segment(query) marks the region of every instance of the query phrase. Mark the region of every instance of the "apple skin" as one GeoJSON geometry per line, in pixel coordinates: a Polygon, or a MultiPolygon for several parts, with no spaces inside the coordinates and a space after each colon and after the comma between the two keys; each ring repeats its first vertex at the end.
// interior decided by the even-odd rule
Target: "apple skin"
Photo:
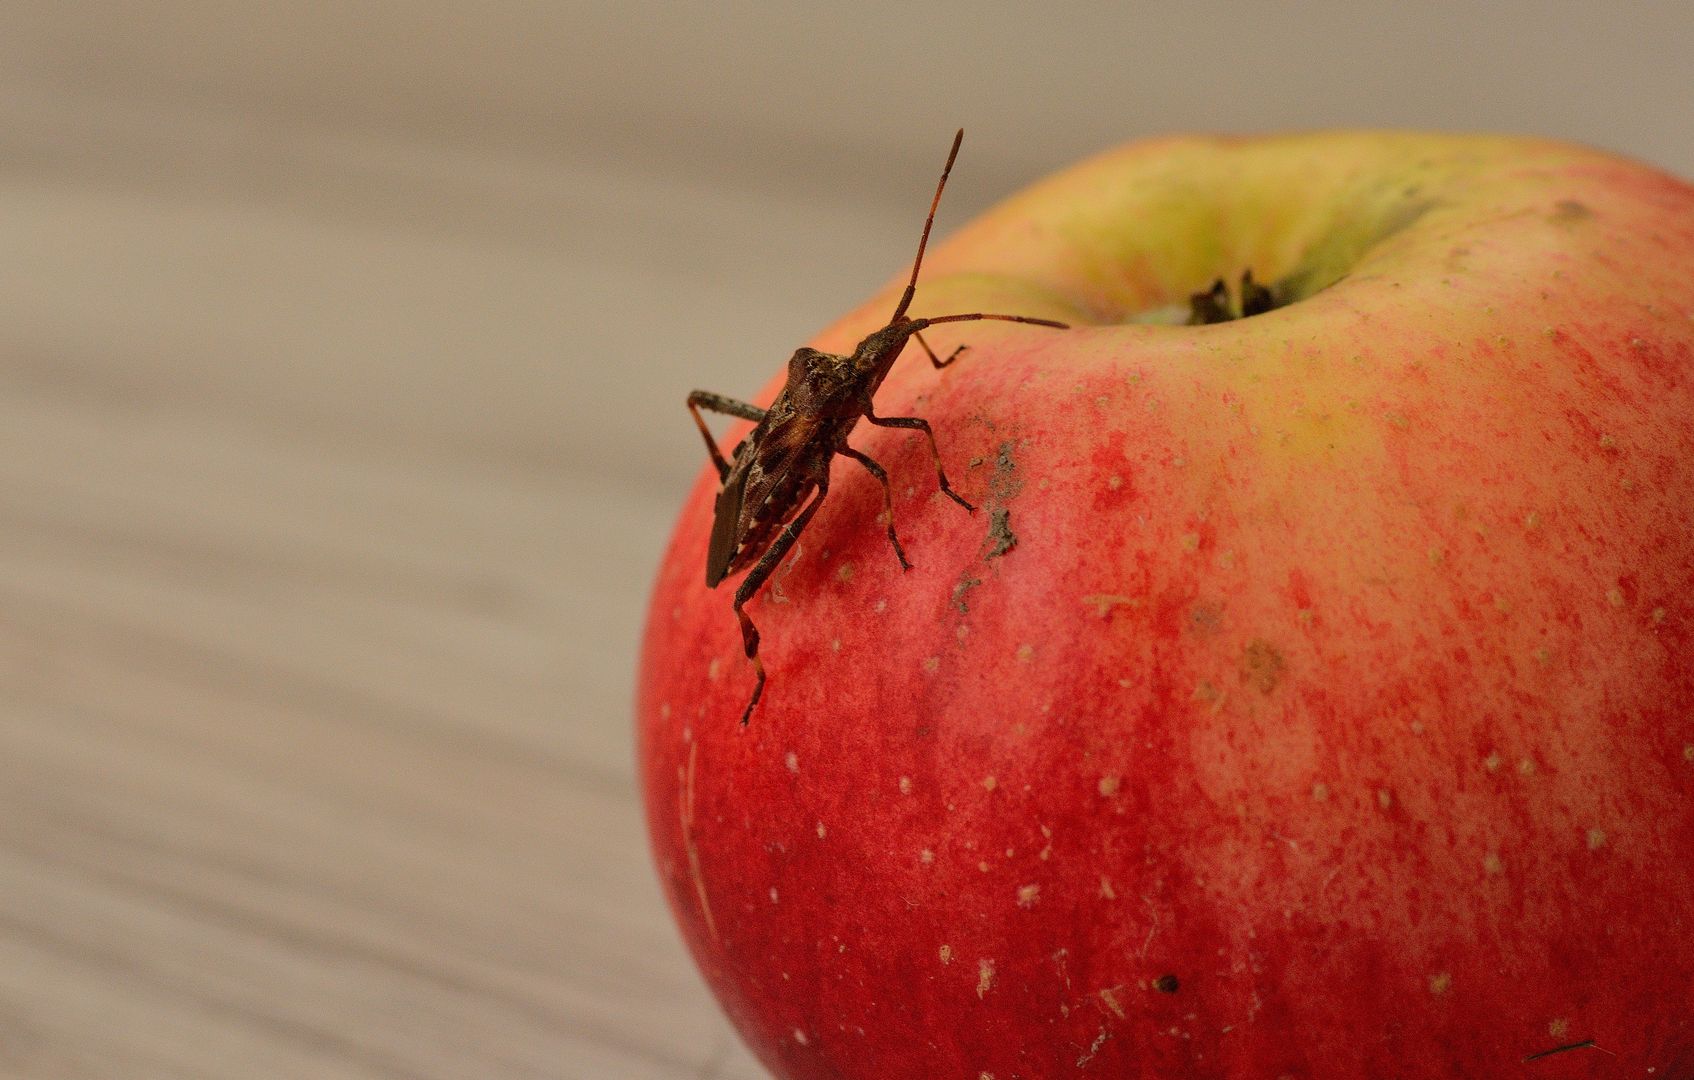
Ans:
{"type": "MultiPolygon", "coordinates": [[[[1009,201],[930,255],[914,315],[989,310],[1069,320],[1069,332],[977,322],[925,332],[935,349],[971,348],[943,372],[912,348],[877,394],[878,413],[928,417],[955,486],[982,509],[973,516],[941,497],[920,435],[860,425],[852,441],[891,473],[897,526],[915,568],[902,574],[881,526],[877,483],[854,461],[837,462],[830,497],[770,587],[752,602],[770,683],[747,728],[737,722],[752,684],[726,584],[707,590],[703,570],[717,477],[707,468],[684,507],[653,592],[637,691],[640,770],[654,853],[674,914],[705,977],[755,1052],[780,1077],[1368,1079],[1694,1077],[1694,188],[1648,167],[1559,143],[1488,137],[1333,132],[1257,139],[1180,138],[1134,145],[1087,162],[1009,201]],[[1302,298],[1261,316],[1197,328],[1131,322],[1245,268],[1297,285],[1302,298]]],[[[839,353],[888,318],[894,286],[812,342],[839,353]]]]}

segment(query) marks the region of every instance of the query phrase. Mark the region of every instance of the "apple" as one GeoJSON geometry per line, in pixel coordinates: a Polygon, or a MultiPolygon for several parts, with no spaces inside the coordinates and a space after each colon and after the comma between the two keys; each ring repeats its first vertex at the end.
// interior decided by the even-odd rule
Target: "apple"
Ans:
{"type": "MultiPolygon", "coordinates": [[[[701,971],[755,1052],[778,1076],[796,1078],[1229,1078],[1321,1080],[1694,1077],[1694,187],[1644,165],[1548,140],[1424,134],[1327,133],[1257,138],[1169,138],[1108,152],[1019,194],[931,253],[913,314],[995,310],[1068,321],[1071,331],[972,322],[925,332],[937,352],[970,349],[943,371],[910,349],[876,396],[878,413],[927,417],[954,486],[981,509],[974,516],[943,497],[921,436],[861,425],[852,439],[893,477],[895,522],[914,569],[902,572],[881,524],[882,489],[856,462],[838,462],[829,499],[750,611],[759,622],[770,683],[748,727],[738,723],[753,680],[726,588],[703,583],[717,474],[707,469],[683,509],[653,592],[637,688],[640,768],[653,848],[671,906],[701,971]],[[1271,311],[1181,326],[1192,310],[1238,314],[1241,273],[1270,284],[1271,311]]],[[[812,343],[838,354],[887,320],[903,277],[812,343]]]]}

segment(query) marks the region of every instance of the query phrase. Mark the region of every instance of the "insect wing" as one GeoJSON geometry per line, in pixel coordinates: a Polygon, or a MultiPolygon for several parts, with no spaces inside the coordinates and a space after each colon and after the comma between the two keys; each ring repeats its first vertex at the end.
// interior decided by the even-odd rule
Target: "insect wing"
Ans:
{"type": "MultiPolygon", "coordinates": [[[[787,520],[796,506],[770,506],[773,495],[782,489],[812,437],[815,423],[790,415],[756,429],[736,459],[715,502],[713,528],[708,550],[707,581],[712,588],[734,567],[748,539],[764,518],[777,525],[787,520]]],[[[787,498],[790,503],[797,503],[798,491],[787,498]]]]}

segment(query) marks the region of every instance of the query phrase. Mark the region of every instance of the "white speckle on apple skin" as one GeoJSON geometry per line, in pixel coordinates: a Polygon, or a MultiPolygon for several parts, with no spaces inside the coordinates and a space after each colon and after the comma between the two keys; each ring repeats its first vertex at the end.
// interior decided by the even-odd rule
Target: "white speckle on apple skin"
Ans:
{"type": "Polygon", "coordinates": [[[1120,777],[1113,775],[1109,775],[1101,778],[1098,783],[1098,790],[1100,795],[1108,798],[1116,795],[1120,787],[1121,781],[1120,777]]]}
{"type": "Polygon", "coordinates": [[[930,865],[934,863],[935,856],[933,851],[927,848],[921,850],[919,857],[921,863],[925,865],[930,865]]]}
{"type": "Polygon", "coordinates": [[[790,751],[785,755],[785,764],[788,770],[792,773],[799,773],[799,764],[798,757],[796,752],[790,751]]]}
{"type": "Polygon", "coordinates": [[[827,836],[827,831],[824,823],[819,820],[816,825],[816,834],[819,839],[823,839],[827,836]]]}
{"type": "Polygon", "coordinates": [[[1563,1038],[1569,1033],[1569,1021],[1565,1018],[1555,1018],[1549,1022],[1548,1029],[1549,1035],[1555,1038],[1563,1038]]]}
{"type": "Polygon", "coordinates": [[[1020,645],[1016,652],[1016,659],[1020,662],[1027,663],[1033,658],[1034,650],[1032,645],[1026,643],[1020,645]]]}
{"type": "Polygon", "coordinates": [[[995,790],[998,784],[996,777],[992,775],[987,775],[981,782],[982,787],[987,791],[991,792],[995,790]]]}
{"type": "Polygon", "coordinates": [[[1018,906],[1026,909],[1031,908],[1039,901],[1040,885],[1032,883],[1022,886],[1018,889],[1017,900],[1018,906]]]}
{"type": "Polygon", "coordinates": [[[1504,872],[1504,864],[1498,853],[1490,851],[1484,856],[1484,869],[1486,874],[1490,876],[1501,876],[1504,872]]]}
{"type": "Polygon", "coordinates": [[[910,776],[901,776],[898,781],[898,787],[901,794],[908,795],[912,793],[912,782],[910,776]]]}
{"type": "Polygon", "coordinates": [[[1448,993],[1452,985],[1452,978],[1449,972],[1440,972],[1430,977],[1429,982],[1430,993],[1439,996],[1448,993]]]}
{"type": "Polygon", "coordinates": [[[1591,828],[1587,831],[1586,838],[1587,847],[1589,851],[1596,851],[1605,846],[1607,842],[1607,835],[1604,830],[1597,828],[1591,828]]]}
{"type": "Polygon", "coordinates": [[[1484,759],[1484,767],[1491,773],[1498,772],[1502,764],[1502,759],[1498,752],[1491,751],[1484,759]]]}
{"type": "Polygon", "coordinates": [[[922,669],[927,674],[933,674],[938,671],[940,664],[940,658],[937,656],[929,656],[922,661],[922,669]]]}
{"type": "Polygon", "coordinates": [[[795,1042],[801,1046],[805,1046],[809,1044],[809,1039],[805,1032],[798,1028],[795,1028],[792,1033],[795,1042]]]}
{"type": "Polygon", "coordinates": [[[939,949],[939,954],[940,962],[944,965],[950,964],[952,956],[952,950],[950,945],[942,944],[939,949]]]}
{"type": "Polygon", "coordinates": [[[1126,1014],[1116,995],[1121,986],[1105,988],[1098,991],[1097,995],[1112,1013],[1120,1019],[1126,1019],[1126,1014]]]}
{"type": "Polygon", "coordinates": [[[989,959],[981,959],[979,963],[978,980],[976,990],[979,999],[984,998],[994,981],[994,962],[989,959]]]}

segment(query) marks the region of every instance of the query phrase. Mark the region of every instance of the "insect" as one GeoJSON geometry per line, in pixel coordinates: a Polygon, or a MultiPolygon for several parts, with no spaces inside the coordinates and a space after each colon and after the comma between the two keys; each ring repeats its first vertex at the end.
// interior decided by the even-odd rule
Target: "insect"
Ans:
{"type": "Polygon", "coordinates": [[[915,338],[936,370],[947,367],[966,349],[961,344],[942,360],[920,334],[931,325],[994,319],[1068,330],[1068,325],[1048,319],[980,312],[921,318],[907,317],[938,204],[963,139],[962,128],[955,136],[922,231],[911,276],[888,324],[861,340],[850,355],[837,355],[800,347],[789,360],[786,383],[768,409],[709,392],[693,391],[686,401],[721,480],[706,561],[706,585],[715,588],[727,575],[752,567],[735,591],[733,607],[741,628],[745,653],[755,668],[755,685],[741,722],[746,725],[763,692],[767,677],[759,653],[760,635],[745,608],[802,533],[828,494],[831,459],[839,455],[860,463],[882,486],[888,537],[903,570],[912,568],[894,528],[892,498],[887,472],[877,463],[845,441],[860,419],[879,427],[921,431],[927,441],[942,493],[973,514],[975,507],[953,490],[946,477],[930,424],[921,418],[881,416],[875,413],[872,399],[910,338],[915,338]],[[701,409],[756,422],[756,426],[726,460],[707,427],[701,409]]]}

